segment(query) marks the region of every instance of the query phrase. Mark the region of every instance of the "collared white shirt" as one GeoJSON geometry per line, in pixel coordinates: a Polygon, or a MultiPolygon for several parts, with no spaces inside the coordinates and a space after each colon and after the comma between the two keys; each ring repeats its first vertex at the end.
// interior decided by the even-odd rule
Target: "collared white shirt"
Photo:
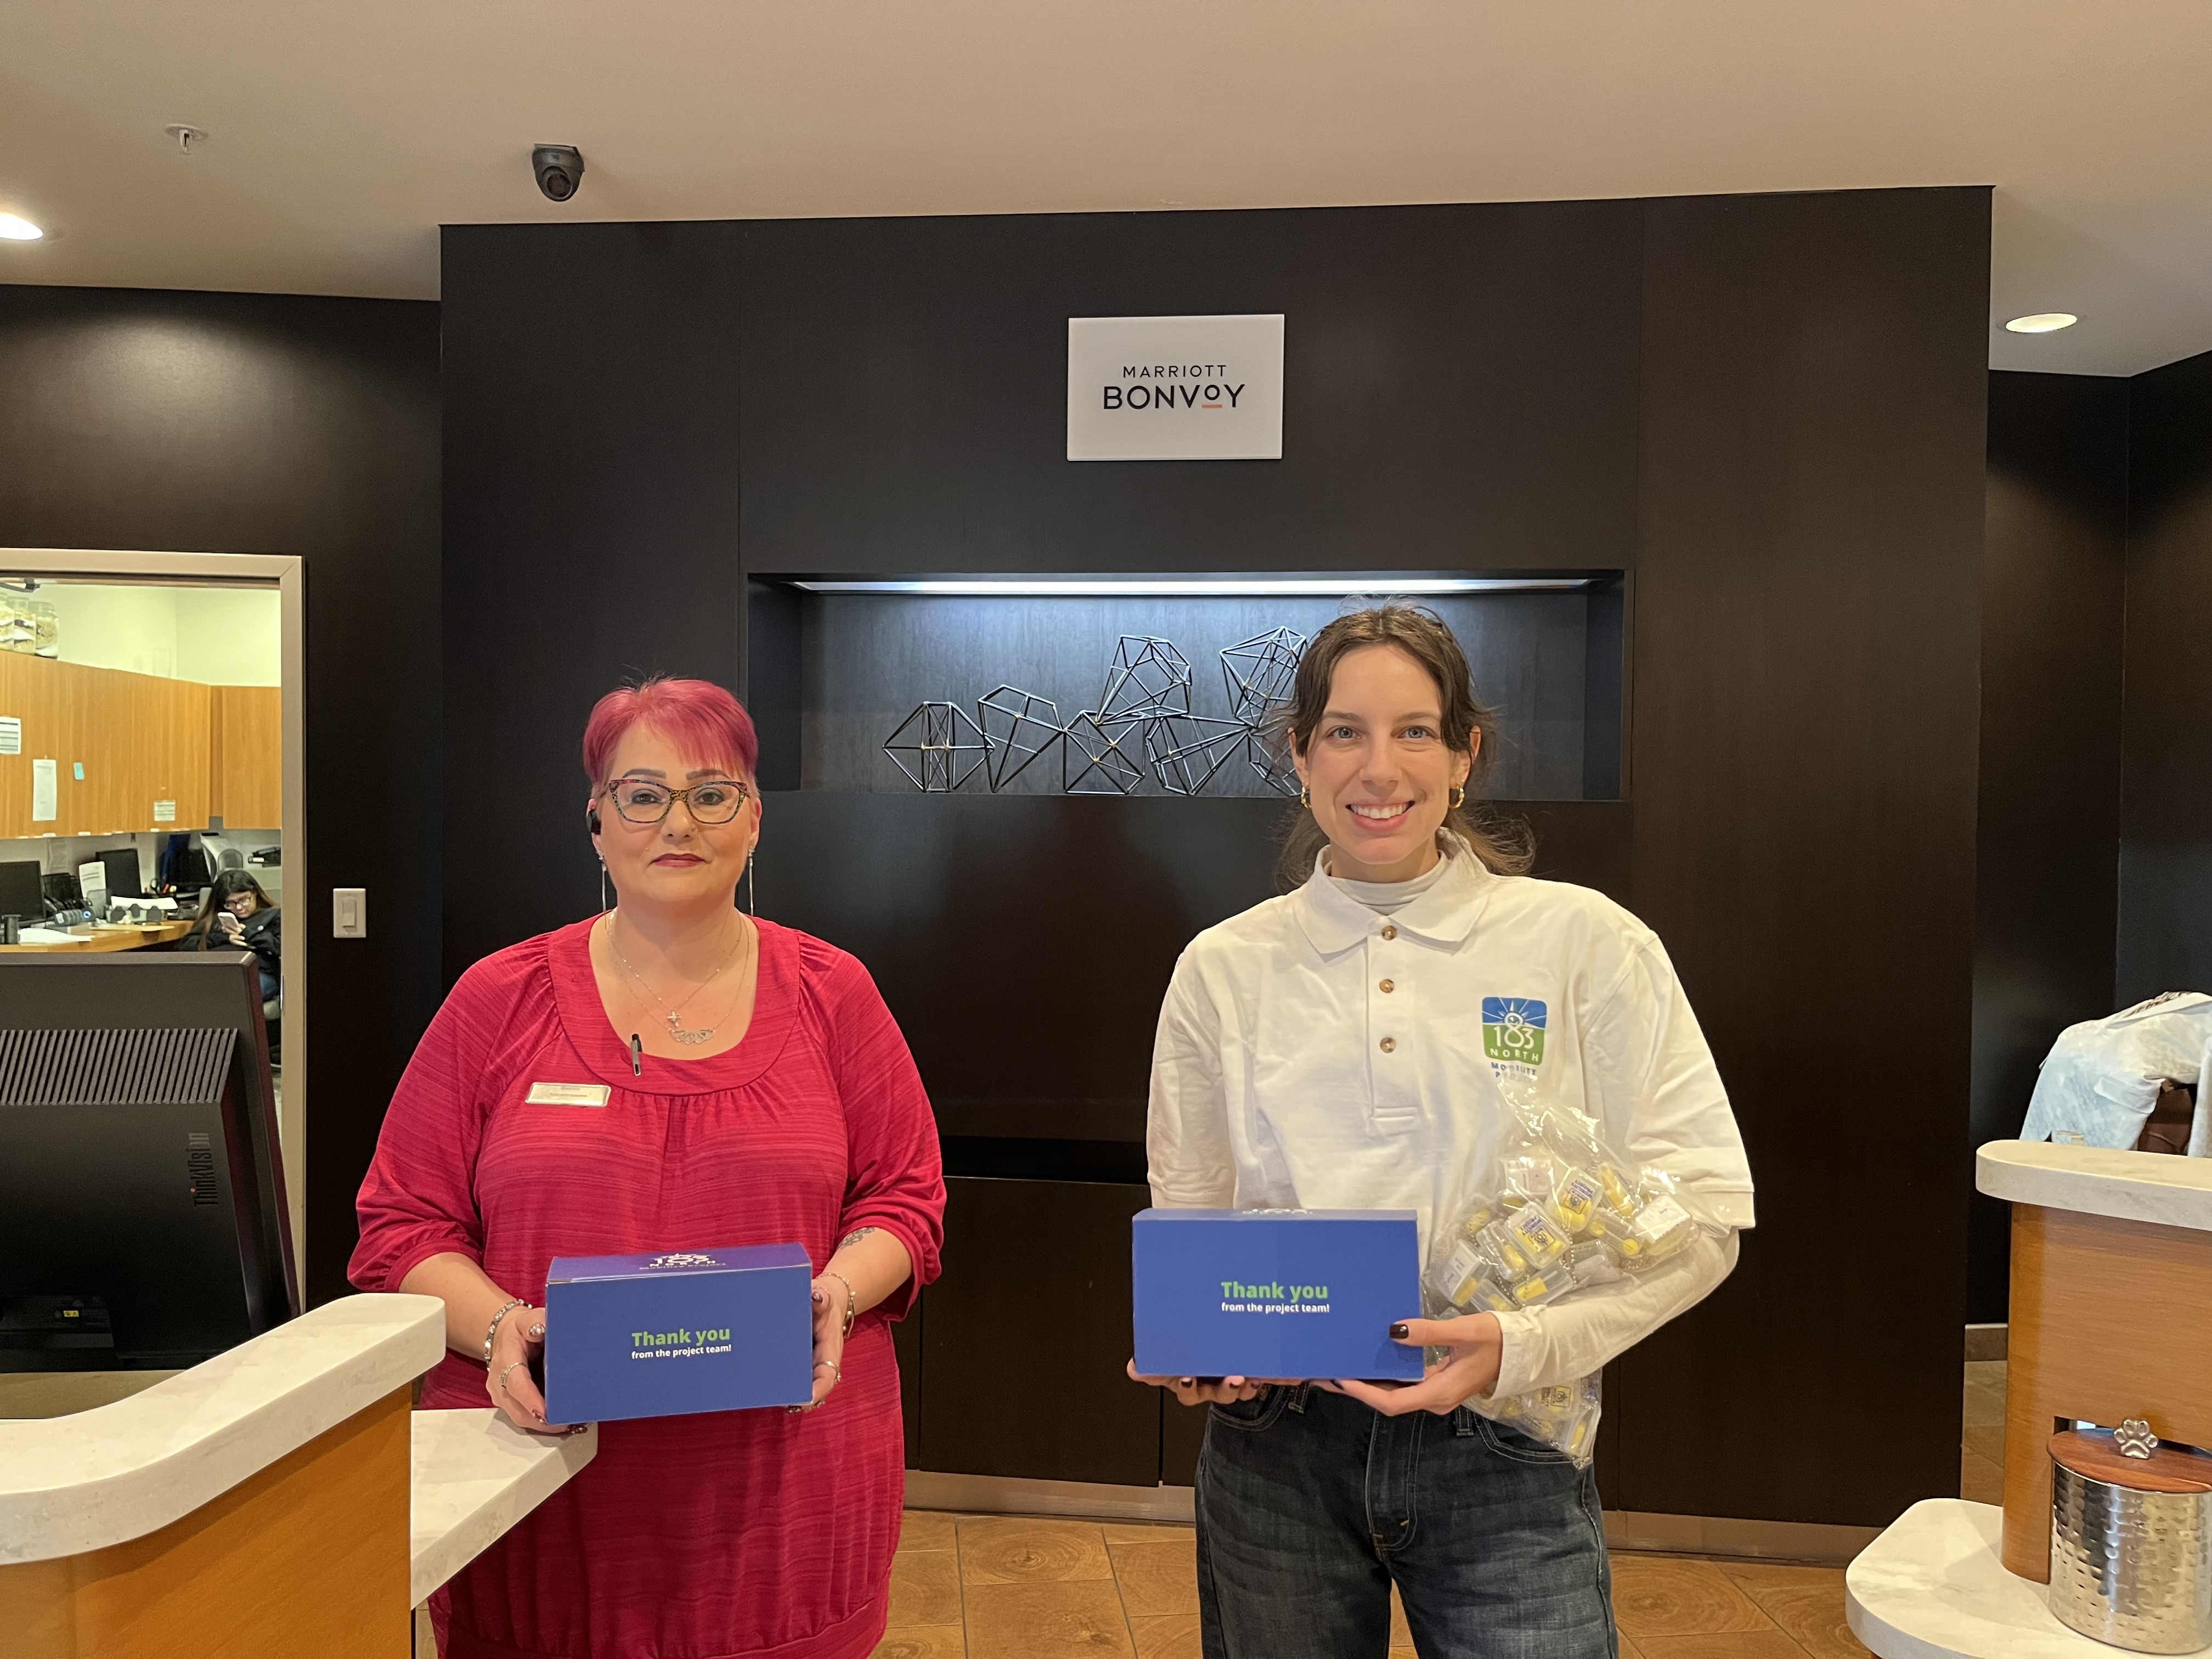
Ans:
{"type": "MultiPolygon", "coordinates": [[[[1706,1043],[1656,935],[1600,893],[1568,884],[1494,874],[1455,842],[1443,877],[1390,915],[1377,914],[1317,869],[1307,884],[1202,932],[1180,957],[1162,1010],[1152,1075],[1147,1144],[1152,1201],[1161,1206],[1401,1208],[1418,1213],[1425,1261],[1437,1225],[1449,1226],[1467,1208],[1496,1155],[1507,1113],[1496,1077],[1509,1066],[1535,1077],[1541,1097],[1577,1103],[1629,1158],[1667,1170],[1731,1230],[1753,1224],[1752,1182],[1739,1134],[1706,1043]]],[[[1549,1307],[1500,1316],[1505,1338],[1499,1395],[1586,1375],[1711,1291],[1735,1261],[1734,1231],[1699,1241],[1686,1262],[1648,1278],[1588,1289],[1549,1307]]]]}

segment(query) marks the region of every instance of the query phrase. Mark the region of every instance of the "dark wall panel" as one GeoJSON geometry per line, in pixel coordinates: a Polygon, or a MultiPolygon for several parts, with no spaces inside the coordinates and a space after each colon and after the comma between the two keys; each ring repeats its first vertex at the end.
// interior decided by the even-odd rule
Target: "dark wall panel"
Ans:
{"type": "Polygon", "coordinates": [[[1615,202],[1277,211],[794,221],[746,227],[744,540],[749,568],[779,571],[1381,569],[1619,566],[1633,536],[1637,204],[1615,202]],[[1282,311],[1286,317],[1284,458],[1279,461],[1072,464],[1064,459],[1067,318],[1282,311]]]}
{"type": "MultiPolygon", "coordinates": [[[[2116,379],[1997,372],[1990,376],[1984,569],[1971,1146],[2017,1134],[2040,1060],[2064,1026],[2112,1010],[2121,749],[2112,738],[2121,724],[2123,598],[2128,502],[2128,382],[2116,379]]],[[[2007,1319],[2010,1206],[1976,1194],[1971,1221],[1968,1318],[1979,1322],[2007,1319]]]]}
{"type": "Polygon", "coordinates": [[[392,1089],[438,998],[440,732],[437,307],[410,301],[0,286],[0,544],[304,555],[307,616],[307,801],[313,842],[313,890],[287,890],[295,928],[307,928],[311,1062],[307,1152],[307,1295],[317,1302],[340,1294],[354,1234],[354,1199],[392,1089]],[[331,885],[367,885],[377,899],[368,938],[339,942],[328,936],[331,885]]]}
{"type": "MultiPolygon", "coordinates": [[[[1735,1281],[1618,1368],[1608,1500],[1632,1509],[1885,1522],[1911,1499],[1954,1489],[1964,1271],[1983,484],[1987,191],[1966,191],[1528,206],[732,225],[476,228],[447,234],[449,970],[592,902],[572,750],[589,701],[624,668],[657,666],[736,679],[741,560],[749,571],[1626,568],[1629,803],[1543,807],[1546,868],[1626,896],[1666,939],[1707,1026],[1751,1139],[1763,1219],[1735,1281]],[[1243,309],[1288,312],[1291,405],[1282,463],[1069,465],[1062,457],[1066,317],[1243,309]],[[1915,1242],[1930,1267],[1916,1297],[1844,1270],[1828,1220],[1839,1212],[1915,1242]],[[1868,1461],[1850,1449],[1878,1430],[1897,1456],[1868,1461]],[[464,810],[463,777],[501,811],[464,810]]],[[[947,1150],[971,1176],[1074,1175],[1089,1149],[1126,1147],[1151,1032],[1136,991],[1196,925],[1265,892],[1258,831],[1195,829],[1200,855],[1141,828],[1146,803],[884,797],[770,801],[759,908],[823,933],[876,965],[957,1125],[947,1150]],[[1073,896],[1010,809],[1115,814],[1044,832],[1118,860],[1115,891],[1073,896]],[[1055,978],[949,989],[976,940],[1057,929],[1055,978]],[[1014,1133],[1042,1079],[1066,1122],[1043,1139],[1014,1133]],[[962,1044],[1010,1057],[991,1086],[963,1086],[962,1044]],[[1103,1024],[1073,993],[1097,982],[1127,993],[1103,1024]],[[1058,1032],[1065,1064],[1050,1056],[1005,1010],[1058,1032]]],[[[922,1462],[949,1468],[935,1402],[959,1397],[994,1339],[931,1292],[923,1335],[922,1462]]],[[[976,1212],[959,1200],[945,1284],[994,1271],[958,1248],[976,1212]]],[[[792,737],[796,696],[766,711],[792,737]]]]}
{"type": "Polygon", "coordinates": [[[957,1178],[949,1179],[943,1277],[925,1293],[927,1310],[921,1342],[920,1468],[951,1473],[1152,1486],[1159,1478],[1162,1427],[1158,1392],[1125,1374],[1131,1346],[1130,1218],[1150,1200],[1142,1185],[957,1178]]]}
{"type": "Polygon", "coordinates": [[[1989,192],[1963,190],[1666,200],[1646,206],[1641,536],[1634,589],[1634,902],[1666,942],[1712,1043],[1750,1149],[1760,1218],[1733,1278],[1707,1303],[1632,1352],[1620,1365],[1620,1473],[1610,1499],[1626,1509],[1882,1525],[1917,1498],[1956,1491],[1964,1292],[1984,415],[1989,192]],[[1850,1268],[1850,1237],[1909,1240],[1916,1266],[1910,1293],[1850,1268]]]}
{"type": "Polygon", "coordinates": [[[2123,1006],[2167,989],[2212,989],[2212,352],[2136,377],[2130,386],[2131,490],[2126,603],[2125,713],[2117,1002],[2123,1006]]]}
{"type": "Polygon", "coordinates": [[[448,228],[442,249],[446,425],[445,575],[448,794],[444,961],[448,981],[484,955],[597,908],[596,864],[581,823],[587,793],[578,750],[592,704],[625,678],[665,671],[738,684],[742,582],[738,565],[738,237],[734,223],[448,228]]]}

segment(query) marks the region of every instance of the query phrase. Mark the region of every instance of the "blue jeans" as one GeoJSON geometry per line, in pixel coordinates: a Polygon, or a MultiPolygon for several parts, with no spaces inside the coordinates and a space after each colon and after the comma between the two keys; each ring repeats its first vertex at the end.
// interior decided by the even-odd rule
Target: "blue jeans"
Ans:
{"type": "Polygon", "coordinates": [[[1349,1398],[1307,1387],[1274,1387],[1251,1402],[1211,1407],[1194,1487],[1204,1659],[1382,1659],[1388,1647],[1389,1585],[1396,1583],[1421,1659],[1617,1659],[1607,1560],[1595,1479],[1559,1454],[1468,1411],[1386,1417],[1349,1398]]]}

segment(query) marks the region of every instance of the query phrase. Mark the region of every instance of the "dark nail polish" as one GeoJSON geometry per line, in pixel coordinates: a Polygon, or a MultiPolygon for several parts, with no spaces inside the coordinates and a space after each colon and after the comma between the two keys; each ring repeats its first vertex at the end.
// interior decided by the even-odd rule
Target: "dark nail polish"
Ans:
{"type": "Polygon", "coordinates": [[[1393,1340],[1405,1340],[1409,1334],[1409,1325],[1406,1322],[1401,1322],[1394,1323],[1390,1326],[1389,1334],[1393,1340]]]}

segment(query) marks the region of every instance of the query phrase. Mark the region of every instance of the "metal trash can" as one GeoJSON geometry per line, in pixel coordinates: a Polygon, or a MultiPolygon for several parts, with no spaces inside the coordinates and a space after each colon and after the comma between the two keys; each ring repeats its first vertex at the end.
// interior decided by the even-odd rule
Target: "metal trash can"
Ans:
{"type": "Polygon", "coordinates": [[[2160,1445],[2145,1424],[2132,1419],[2119,1430],[2069,1431],[2052,1437],[2053,1514],[2049,1607],[2056,1618],[2083,1635],[2133,1651],[2164,1655],[2191,1654],[2212,1644],[2212,1455],[2184,1447],[2160,1445]]]}

